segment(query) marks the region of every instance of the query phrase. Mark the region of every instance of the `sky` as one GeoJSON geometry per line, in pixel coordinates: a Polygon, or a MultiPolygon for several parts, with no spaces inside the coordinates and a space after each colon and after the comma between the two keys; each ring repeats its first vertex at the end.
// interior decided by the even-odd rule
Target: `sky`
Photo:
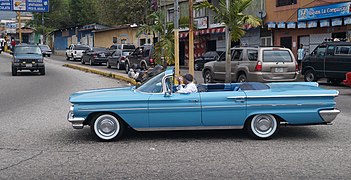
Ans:
{"type": "Polygon", "coordinates": [[[8,20],[12,18],[15,18],[16,17],[16,13],[12,11],[0,11],[0,20],[4,20],[4,19],[8,20]]]}

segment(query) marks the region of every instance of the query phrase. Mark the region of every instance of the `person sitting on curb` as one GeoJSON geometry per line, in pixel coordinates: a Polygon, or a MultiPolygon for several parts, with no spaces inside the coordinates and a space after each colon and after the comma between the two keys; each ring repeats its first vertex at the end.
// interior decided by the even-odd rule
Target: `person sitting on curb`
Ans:
{"type": "Polygon", "coordinates": [[[177,78],[178,82],[179,85],[177,89],[177,93],[181,93],[186,94],[194,92],[198,92],[196,85],[193,82],[193,76],[190,74],[186,74],[183,76],[181,76],[177,78]],[[182,83],[182,82],[184,83],[184,88],[182,83]]]}

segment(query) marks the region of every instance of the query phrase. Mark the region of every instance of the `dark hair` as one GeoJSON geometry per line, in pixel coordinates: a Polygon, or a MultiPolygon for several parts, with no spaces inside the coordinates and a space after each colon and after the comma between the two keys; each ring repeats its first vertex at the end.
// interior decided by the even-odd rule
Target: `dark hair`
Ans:
{"type": "Polygon", "coordinates": [[[186,74],[183,76],[186,81],[191,82],[193,81],[193,76],[190,74],[186,74]]]}

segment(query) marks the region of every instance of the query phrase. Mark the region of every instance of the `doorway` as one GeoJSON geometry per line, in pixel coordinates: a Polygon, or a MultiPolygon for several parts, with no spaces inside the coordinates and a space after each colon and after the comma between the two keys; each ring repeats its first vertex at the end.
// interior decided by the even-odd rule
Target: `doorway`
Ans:
{"type": "Polygon", "coordinates": [[[289,48],[291,51],[292,47],[292,37],[281,37],[280,40],[280,44],[282,47],[289,48]]]}
{"type": "Polygon", "coordinates": [[[206,43],[206,52],[209,51],[216,51],[217,47],[216,40],[208,40],[206,43]]]}
{"type": "Polygon", "coordinates": [[[180,66],[184,66],[185,62],[185,42],[183,41],[182,40],[179,44],[179,64],[180,66]]]}

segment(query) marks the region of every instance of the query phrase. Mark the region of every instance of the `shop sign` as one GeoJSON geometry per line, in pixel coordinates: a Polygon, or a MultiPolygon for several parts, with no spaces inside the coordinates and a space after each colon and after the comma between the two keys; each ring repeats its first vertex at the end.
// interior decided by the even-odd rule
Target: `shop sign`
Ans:
{"type": "Polygon", "coordinates": [[[317,21],[308,21],[307,25],[308,23],[308,28],[316,28],[317,26],[317,21]]]}
{"type": "Polygon", "coordinates": [[[267,22],[268,29],[269,28],[276,28],[276,23],[274,22],[267,22]]]}
{"type": "Polygon", "coordinates": [[[49,0],[0,0],[0,10],[7,11],[17,11],[36,12],[49,12],[49,0]]]}
{"type": "Polygon", "coordinates": [[[330,26],[330,20],[328,19],[324,20],[320,20],[320,27],[326,27],[330,26]]]}
{"type": "Polygon", "coordinates": [[[207,29],[208,27],[208,18],[207,16],[205,17],[194,18],[194,19],[197,29],[207,29]]]}
{"type": "Polygon", "coordinates": [[[287,24],[287,28],[292,29],[296,28],[296,23],[294,22],[288,22],[287,24]]]}
{"type": "Polygon", "coordinates": [[[278,23],[277,27],[280,28],[285,28],[285,22],[278,22],[278,23]]]}
{"type": "Polygon", "coordinates": [[[351,24],[351,17],[345,17],[344,20],[344,24],[346,25],[351,24]]]}
{"type": "Polygon", "coordinates": [[[298,28],[306,28],[306,22],[298,22],[298,28]]]}
{"type": "Polygon", "coordinates": [[[340,18],[334,18],[336,19],[332,19],[332,26],[341,26],[342,24],[342,19],[340,18]]]}
{"type": "Polygon", "coordinates": [[[323,6],[319,6],[308,8],[304,8],[298,9],[298,21],[302,21],[320,19],[331,18],[335,17],[346,16],[351,15],[351,2],[343,2],[345,3],[340,3],[323,6]]]}

